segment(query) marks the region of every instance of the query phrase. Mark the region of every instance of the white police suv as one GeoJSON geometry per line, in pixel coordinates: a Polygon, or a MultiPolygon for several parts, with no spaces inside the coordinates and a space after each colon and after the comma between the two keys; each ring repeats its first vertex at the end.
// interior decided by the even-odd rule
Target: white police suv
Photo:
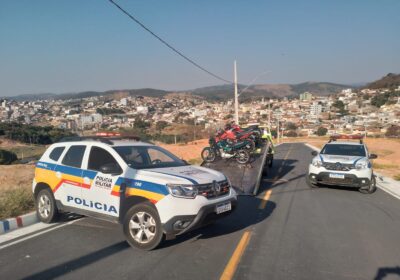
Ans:
{"type": "Polygon", "coordinates": [[[362,136],[356,135],[338,135],[331,137],[330,141],[324,146],[320,152],[315,151],[311,152],[314,157],[309,167],[307,182],[310,187],[317,188],[319,184],[341,186],[358,188],[360,192],[369,194],[376,191],[376,182],[372,166],[371,160],[378,157],[374,154],[369,154],[367,147],[362,140],[362,136]],[[342,141],[336,141],[340,139],[358,139],[360,142],[342,141]]]}
{"type": "Polygon", "coordinates": [[[77,137],[51,145],[46,151],[36,165],[33,189],[38,217],[43,222],[49,223],[55,220],[59,212],[71,212],[122,223],[126,238],[130,245],[144,249],[150,250],[158,246],[164,237],[169,239],[214,221],[231,213],[236,206],[237,196],[229,181],[222,173],[206,168],[190,165],[164,149],[155,145],[124,138],[115,138],[93,137],[89,138],[77,137]]]}

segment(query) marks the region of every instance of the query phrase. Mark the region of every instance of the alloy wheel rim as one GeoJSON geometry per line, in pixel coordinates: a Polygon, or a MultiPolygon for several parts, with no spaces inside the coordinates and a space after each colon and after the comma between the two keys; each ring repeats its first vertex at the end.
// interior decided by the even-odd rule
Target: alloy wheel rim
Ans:
{"type": "Polygon", "coordinates": [[[156,224],[155,220],[149,213],[142,211],[143,212],[138,212],[133,215],[129,223],[130,234],[135,241],[141,244],[145,244],[151,242],[154,238],[156,234],[156,224]]]}
{"type": "Polygon", "coordinates": [[[48,218],[50,214],[51,208],[51,204],[50,199],[47,195],[43,194],[44,195],[41,195],[39,199],[38,206],[40,216],[44,218],[48,218]]]}
{"type": "Polygon", "coordinates": [[[241,151],[239,153],[239,158],[241,162],[246,162],[248,157],[247,158],[247,154],[245,152],[241,151]]]}

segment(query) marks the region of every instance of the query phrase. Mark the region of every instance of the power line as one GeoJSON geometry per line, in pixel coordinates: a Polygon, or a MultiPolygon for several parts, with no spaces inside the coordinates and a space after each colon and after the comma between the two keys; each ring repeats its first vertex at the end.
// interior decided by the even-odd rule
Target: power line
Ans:
{"type": "Polygon", "coordinates": [[[120,6],[115,2],[112,0],[107,0],[111,3],[116,6],[119,10],[125,14],[132,20],[135,22],[152,35],[162,43],[177,54],[196,67],[217,79],[226,82],[230,84],[234,83],[217,75],[206,69],[185,55],[156,34],[147,27],[127,11],[120,6]]]}

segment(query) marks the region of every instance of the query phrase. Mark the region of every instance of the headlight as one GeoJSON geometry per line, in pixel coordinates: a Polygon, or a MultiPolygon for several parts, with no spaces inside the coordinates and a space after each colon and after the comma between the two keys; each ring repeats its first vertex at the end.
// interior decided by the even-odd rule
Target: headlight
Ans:
{"type": "Polygon", "coordinates": [[[366,162],[359,162],[358,164],[357,162],[355,168],[358,170],[364,169],[368,167],[368,163],[366,162]]]}
{"type": "Polygon", "coordinates": [[[192,185],[171,184],[170,184],[167,184],[167,187],[171,195],[175,197],[184,198],[195,198],[198,193],[198,191],[196,187],[192,185]]]}
{"type": "Polygon", "coordinates": [[[320,167],[322,166],[322,161],[319,159],[317,158],[313,160],[312,163],[313,166],[320,167]]]}
{"type": "Polygon", "coordinates": [[[227,176],[226,179],[230,187],[232,187],[232,185],[230,180],[227,176]]]}

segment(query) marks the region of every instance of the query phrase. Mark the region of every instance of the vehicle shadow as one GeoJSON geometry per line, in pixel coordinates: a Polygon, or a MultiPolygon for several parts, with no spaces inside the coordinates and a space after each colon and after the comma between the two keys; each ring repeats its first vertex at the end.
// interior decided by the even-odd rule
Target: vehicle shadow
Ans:
{"type": "Polygon", "coordinates": [[[196,239],[207,239],[229,234],[255,225],[267,219],[272,213],[276,207],[275,203],[271,201],[268,201],[264,209],[258,209],[263,199],[251,196],[238,196],[238,205],[234,212],[231,215],[219,220],[214,224],[200,228],[177,237],[176,239],[166,241],[158,248],[160,249],[170,247],[196,237],[196,239]]]}
{"type": "Polygon", "coordinates": [[[29,276],[21,279],[53,279],[64,275],[81,268],[87,266],[100,260],[130,248],[127,242],[122,241],[85,255],[67,262],[65,262],[34,274],[29,276]]]}
{"type": "Polygon", "coordinates": [[[272,169],[265,165],[263,172],[263,179],[259,189],[259,193],[260,193],[269,189],[275,188],[291,181],[297,180],[298,178],[306,176],[303,174],[297,174],[293,172],[296,166],[298,160],[294,159],[285,159],[287,160],[279,159],[274,159],[272,169]],[[291,173],[294,176],[286,176],[291,173]]]}
{"type": "Polygon", "coordinates": [[[374,276],[374,280],[381,280],[388,279],[392,279],[391,275],[392,276],[399,276],[400,278],[400,266],[395,266],[397,267],[385,267],[379,268],[375,277],[374,276]]]}

